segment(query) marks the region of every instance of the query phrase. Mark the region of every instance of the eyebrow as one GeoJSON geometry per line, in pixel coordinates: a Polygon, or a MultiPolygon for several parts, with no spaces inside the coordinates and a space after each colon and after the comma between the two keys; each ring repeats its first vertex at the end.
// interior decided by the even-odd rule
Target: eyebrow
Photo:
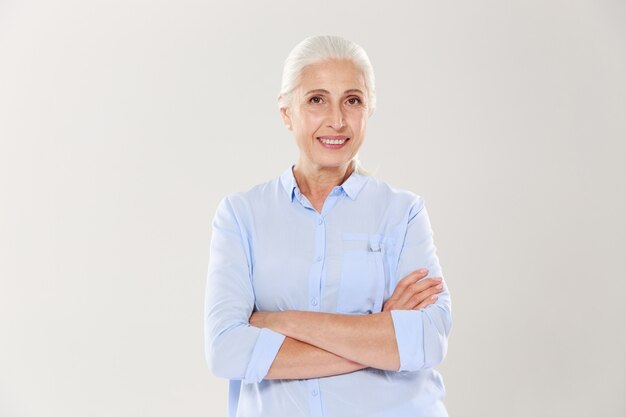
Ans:
{"type": "MultiPolygon", "coordinates": [[[[321,93],[330,94],[330,92],[324,89],[314,89],[316,90],[312,90],[306,93],[306,95],[308,95],[312,93],[321,93]]],[[[345,91],[344,94],[353,93],[359,93],[363,95],[365,94],[360,90],[358,89],[349,89],[345,91]]]]}

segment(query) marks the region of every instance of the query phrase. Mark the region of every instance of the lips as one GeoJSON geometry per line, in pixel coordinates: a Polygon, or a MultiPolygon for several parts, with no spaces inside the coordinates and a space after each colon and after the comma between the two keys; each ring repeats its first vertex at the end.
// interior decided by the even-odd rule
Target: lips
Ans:
{"type": "Polygon", "coordinates": [[[321,139],[333,139],[337,140],[337,139],[341,140],[346,139],[350,139],[346,136],[321,136],[316,138],[321,139]]]}

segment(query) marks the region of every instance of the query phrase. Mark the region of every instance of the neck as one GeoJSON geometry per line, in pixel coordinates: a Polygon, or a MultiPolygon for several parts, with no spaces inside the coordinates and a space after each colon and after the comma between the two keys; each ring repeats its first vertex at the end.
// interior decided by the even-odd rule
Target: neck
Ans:
{"type": "Polygon", "coordinates": [[[307,196],[318,198],[325,198],[335,186],[341,185],[353,172],[353,164],[350,162],[343,166],[334,168],[318,168],[300,163],[296,164],[293,169],[293,173],[301,193],[307,196]]]}

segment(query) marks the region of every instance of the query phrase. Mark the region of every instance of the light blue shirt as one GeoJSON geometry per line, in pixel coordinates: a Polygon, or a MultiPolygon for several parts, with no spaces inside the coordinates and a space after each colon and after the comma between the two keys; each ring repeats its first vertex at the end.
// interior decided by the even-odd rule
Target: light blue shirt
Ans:
{"type": "Polygon", "coordinates": [[[395,189],[377,178],[353,173],[342,185],[334,187],[319,214],[301,193],[293,176],[292,165],[281,176],[243,192],[230,194],[221,201],[214,216],[205,300],[205,346],[207,363],[214,375],[229,379],[229,417],[236,417],[323,417],[443,417],[448,415],[443,403],[445,388],[440,373],[434,369],[445,357],[451,325],[451,302],[446,282],[436,302],[421,310],[391,310],[400,361],[400,371],[388,371],[369,368],[345,374],[321,378],[268,380],[264,379],[286,336],[274,331],[250,326],[248,321],[253,311],[273,311],[296,310],[349,314],[369,314],[379,312],[400,279],[422,267],[429,268],[429,277],[443,276],[433,241],[432,232],[423,198],[411,192],[395,189]]]}

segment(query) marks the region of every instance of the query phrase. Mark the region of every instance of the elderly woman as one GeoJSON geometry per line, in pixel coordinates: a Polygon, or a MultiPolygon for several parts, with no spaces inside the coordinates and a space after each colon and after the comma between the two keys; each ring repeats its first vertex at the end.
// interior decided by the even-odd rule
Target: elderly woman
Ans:
{"type": "Polygon", "coordinates": [[[448,416],[443,401],[445,390],[441,375],[433,367],[441,363],[446,353],[451,324],[450,296],[441,271],[423,198],[409,191],[398,190],[362,171],[356,157],[365,137],[367,118],[373,113],[375,104],[374,73],[364,49],[336,35],[309,37],[296,46],[285,61],[279,107],[285,126],[292,132],[300,151],[298,160],[275,179],[224,198],[218,206],[213,222],[205,308],[205,335],[207,363],[214,374],[230,380],[230,417],[272,416],[357,417],[448,416]]]}

